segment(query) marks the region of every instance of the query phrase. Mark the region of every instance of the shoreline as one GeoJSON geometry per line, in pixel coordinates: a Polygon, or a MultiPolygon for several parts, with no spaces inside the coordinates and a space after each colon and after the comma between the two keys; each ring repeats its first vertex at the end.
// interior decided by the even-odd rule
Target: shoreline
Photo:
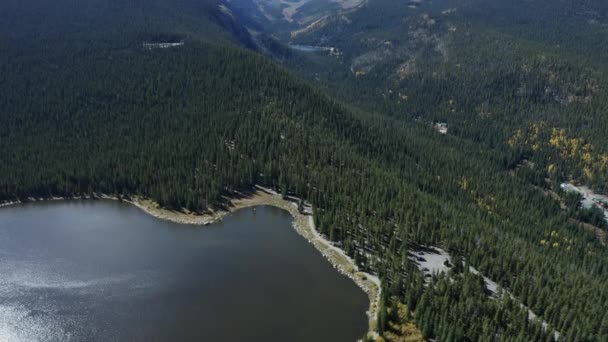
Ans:
{"type": "Polygon", "coordinates": [[[281,195],[270,189],[256,185],[256,191],[247,196],[230,200],[231,206],[226,210],[215,210],[205,214],[187,213],[161,208],[157,203],[149,199],[135,196],[128,199],[103,194],[91,197],[84,196],[67,198],[59,197],[54,197],[46,199],[28,198],[29,202],[14,201],[0,203],[0,208],[26,203],[46,201],[94,199],[105,199],[125,202],[133,205],[146,213],[159,219],[181,224],[198,225],[206,226],[220,221],[227,215],[241,209],[251,207],[266,205],[273,206],[287,211],[294,218],[292,225],[296,232],[314,246],[329,263],[340,273],[350,279],[367,294],[370,303],[366,313],[368,317],[368,330],[367,334],[375,340],[378,336],[376,332],[377,322],[377,312],[380,300],[381,284],[379,278],[371,274],[359,271],[358,267],[350,257],[341,249],[335,246],[317,231],[314,222],[312,208],[307,202],[304,206],[304,213],[299,212],[297,203],[300,199],[293,197],[284,200],[281,195]]]}

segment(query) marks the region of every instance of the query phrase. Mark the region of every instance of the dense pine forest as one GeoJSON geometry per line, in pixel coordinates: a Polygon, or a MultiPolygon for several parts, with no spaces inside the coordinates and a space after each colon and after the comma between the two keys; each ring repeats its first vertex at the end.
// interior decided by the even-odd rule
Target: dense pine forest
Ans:
{"type": "MultiPolygon", "coordinates": [[[[313,204],[318,231],[337,243],[366,270],[379,275],[384,288],[378,330],[388,340],[399,334],[397,326],[414,323],[425,338],[441,341],[554,341],[556,330],[565,341],[605,341],[608,337],[608,251],[603,243],[582,227],[587,223],[602,224],[578,208],[578,200],[559,192],[558,183],[569,178],[588,180],[598,190],[606,190],[605,133],[605,98],[590,82],[604,83],[603,68],[586,67],[575,54],[564,60],[558,52],[524,60],[534,72],[521,72],[521,51],[537,51],[533,36],[513,43],[504,32],[458,36],[449,41],[463,60],[461,69],[438,68],[435,75],[422,70],[437,67],[434,51],[414,75],[395,82],[380,71],[355,76],[337,66],[339,59],[325,63],[321,57],[292,56],[282,65],[254,44],[251,36],[212,1],[200,3],[192,0],[119,3],[93,0],[80,2],[62,0],[56,12],[32,1],[3,3],[0,29],[0,201],[99,194],[138,195],[148,197],[169,208],[202,212],[223,205],[235,190],[249,189],[258,184],[304,198],[313,204]],[[449,273],[427,280],[409,258],[408,252],[422,246],[440,246],[458,261],[449,273]],[[548,80],[537,75],[554,72],[559,69],[556,91],[572,91],[582,97],[593,94],[588,105],[563,106],[545,91],[548,80]],[[514,296],[488,296],[481,276],[469,272],[466,264],[474,267],[514,296]],[[181,46],[164,49],[144,48],[144,43],[183,41],[181,46]],[[448,120],[451,134],[438,134],[429,123],[448,120]],[[519,304],[524,304],[549,325],[544,328],[519,304]],[[494,68],[487,67],[495,57],[508,61],[494,68]],[[300,77],[302,73],[316,74],[319,79],[300,77]],[[525,87],[525,96],[518,95],[517,87],[525,87]],[[484,54],[469,47],[484,46],[484,54]]],[[[473,34],[484,23],[468,23],[473,34]]]]}

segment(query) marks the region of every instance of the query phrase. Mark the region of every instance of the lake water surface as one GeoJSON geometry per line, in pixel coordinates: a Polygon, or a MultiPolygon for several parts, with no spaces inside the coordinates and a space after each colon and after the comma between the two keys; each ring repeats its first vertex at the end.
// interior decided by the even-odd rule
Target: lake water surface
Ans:
{"type": "Polygon", "coordinates": [[[338,273],[314,248],[293,230],[291,216],[285,211],[271,207],[259,207],[240,210],[220,223],[205,227],[182,225],[156,219],[129,205],[117,202],[103,200],[47,202],[0,208],[0,341],[353,341],[364,335],[367,327],[367,297],[352,281],[338,273]]]}

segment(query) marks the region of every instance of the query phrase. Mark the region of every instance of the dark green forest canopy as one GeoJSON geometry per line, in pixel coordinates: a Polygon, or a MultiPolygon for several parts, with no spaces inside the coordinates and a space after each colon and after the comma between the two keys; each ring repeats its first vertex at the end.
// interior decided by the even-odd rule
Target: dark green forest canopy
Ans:
{"type": "MultiPolygon", "coordinates": [[[[426,336],[458,340],[480,340],[497,336],[504,340],[546,340],[553,336],[527,320],[527,312],[517,305],[488,298],[475,275],[465,274],[436,279],[433,286],[425,287],[418,271],[407,257],[408,250],[418,245],[438,245],[466,261],[507,289],[569,340],[600,341],[608,337],[608,263],[606,247],[572,221],[572,214],[530,184],[529,179],[508,168],[513,152],[471,139],[472,133],[441,136],[425,125],[380,115],[340,104],[262,55],[236,47],[239,41],[208,14],[216,7],[199,7],[197,2],[182,1],[187,11],[157,0],[154,6],[141,3],[125,8],[114,2],[89,2],[109,7],[87,13],[101,21],[99,27],[78,21],[45,33],[30,22],[16,25],[15,13],[32,13],[20,6],[2,17],[0,65],[0,200],[101,193],[148,196],[168,207],[201,211],[220,204],[234,191],[262,184],[306,198],[314,205],[318,229],[333,241],[342,243],[347,253],[382,278],[386,293],[408,304],[426,336]],[[167,49],[145,49],[143,42],[182,38],[185,45],[167,49]],[[34,27],[30,33],[16,29],[34,27]]],[[[65,21],[64,11],[57,12],[56,22],[65,21]]],[[[470,94],[471,98],[479,97],[483,87],[470,94]]],[[[461,83],[473,87],[474,82],[463,79],[461,83]]]]}

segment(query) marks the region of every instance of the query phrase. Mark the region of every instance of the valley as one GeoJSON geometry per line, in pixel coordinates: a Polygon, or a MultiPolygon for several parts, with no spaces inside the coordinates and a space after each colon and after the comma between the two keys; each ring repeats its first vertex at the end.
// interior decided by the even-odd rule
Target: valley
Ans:
{"type": "MultiPolygon", "coordinates": [[[[605,204],[608,187],[607,107],[608,71],[606,43],[608,8],[602,1],[492,0],[393,1],[389,0],[345,1],[185,0],[126,3],[98,0],[61,0],[52,5],[28,0],[0,5],[0,88],[0,203],[45,206],[33,201],[107,196],[133,202],[156,217],[179,222],[211,225],[185,231],[204,231],[241,212],[236,209],[258,205],[274,205],[292,213],[297,232],[316,247],[333,266],[367,292],[361,295],[370,302],[338,316],[362,315],[367,309],[368,334],[346,325],[327,329],[373,341],[602,341],[608,337],[608,251],[601,237],[607,230],[605,204]]],[[[290,329],[280,330],[287,341],[298,334],[297,324],[287,319],[290,329]]],[[[297,286],[316,288],[314,274],[297,286]]],[[[283,312],[299,311],[297,302],[283,312]]],[[[14,206],[0,207],[0,215],[14,206]]],[[[228,321],[230,313],[217,316],[228,321]]],[[[287,282],[282,290],[294,289],[287,282]]]]}

